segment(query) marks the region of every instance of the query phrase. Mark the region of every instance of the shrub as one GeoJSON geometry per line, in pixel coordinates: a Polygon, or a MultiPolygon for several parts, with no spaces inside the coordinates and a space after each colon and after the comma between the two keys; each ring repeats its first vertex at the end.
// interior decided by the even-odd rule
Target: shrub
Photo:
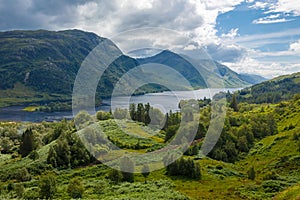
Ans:
{"type": "Polygon", "coordinates": [[[23,181],[27,181],[31,180],[31,176],[27,169],[28,168],[24,168],[24,167],[16,171],[15,175],[14,176],[17,180],[23,182],[23,181]]]}
{"type": "Polygon", "coordinates": [[[255,171],[253,166],[248,170],[247,175],[248,173],[248,179],[254,180],[255,178],[255,171]]]}
{"type": "Polygon", "coordinates": [[[51,174],[49,175],[44,176],[40,179],[39,184],[40,192],[40,196],[41,198],[50,199],[55,195],[57,189],[56,186],[56,181],[55,177],[51,174]]]}
{"type": "Polygon", "coordinates": [[[123,176],[121,172],[120,171],[115,169],[111,169],[108,174],[107,178],[111,180],[112,182],[117,183],[121,182],[123,180],[123,176]]]}
{"type": "Polygon", "coordinates": [[[35,160],[39,159],[39,155],[36,150],[35,150],[31,152],[28,157],[33,160],[35,160]]]}
{"type": "Polygon", "coordinates": [[[21,198],[23,197],[25,189],[23,185],[24,184],[15,184],[14,187],[14,189],[18,197],[21,198]]]}
{"type": "Polygon", "coordinates": [[[84,192],[84,188],[81,182],[78,178],[75,178],[71,180],[68,186],[67,191],[70,197],[77,199],[78,198],[82,198],[82,196],[84,192]]]}
{"type": "Polygon", "coordinates": [[[123,177],[123,181],[132,182],[134,182],[134,174],[133,176],[134,170],[134,164],[132,160],[128,157],[127,158],[126,156],[122,158],[120,163],[120,167],[122,172],[123,177]]]}

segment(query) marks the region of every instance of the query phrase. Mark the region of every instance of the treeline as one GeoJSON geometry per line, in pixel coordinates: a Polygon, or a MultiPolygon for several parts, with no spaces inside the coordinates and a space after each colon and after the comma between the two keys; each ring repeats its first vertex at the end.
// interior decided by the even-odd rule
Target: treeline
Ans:
{"type": "MultiPolygon", "coordinates": [[[[199,180],[200,180],[202,175],[200,165],[192,159],[190,158],[185,158],[181,157],[174,162],[166,166],[167,174],[171,176],[181,176],[192,179],[199,180]]],[[[172,161],[172,158],[165,158],[167,159],[171,159],[172,161]]]]}
{"type": "Polygon", "coordinates": [[[217,160],[221,160],[227,162],[234,162],[238,160],[240,156],[244,153],[248,153],[251,147],[253,147],[255,141],[263,138],[267,136],[276,134],[278,133],[276,121],[275,120],[273,114],[256,114],[246,115],[242,113],[235,113],[226,118],[225,125],[220,137],[217,143],[213,149],[208,155],[212,158],[217,160]]]}
{"type": "Polygon", "coordinates": [[[253,86],[252,87],[243,89],[237,92],[237,100],[240,102],[254,103],[258,104],[263,103],[277,103],[283,101],[287,101],[293,98],[293,96],[300,93],[300,83],[299,79],[300,79],[299,73],[297,73],[290,75],[276,78],[253,86]]]}

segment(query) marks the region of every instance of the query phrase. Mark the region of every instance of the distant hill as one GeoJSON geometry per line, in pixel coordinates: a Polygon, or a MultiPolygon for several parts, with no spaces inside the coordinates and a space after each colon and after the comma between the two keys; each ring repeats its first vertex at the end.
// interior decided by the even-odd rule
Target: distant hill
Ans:
{"type": "Polygon", "coordinates": [[[240,79],[252,84],[257,84],[267,80],[269,80],[261,76],[253,74],[241,73],[240,72],[239,77],[240,79]]]}
{"type": "MultiPolygon", "coordinates": [[[[0,32],[0,93],[1,97],[0,102],[0,107],[15,104],[21,104],[25,103],[70,100],[73,89],[74,81],[81,64],[86,57],[104,38],[100,37],[93,33],[76,30],[57,31],[38,30],[34,31],[14,31],[0,32]]],[[[104,73],[99,82],[97,90],[97,98],[109,97],[116,83],[125,73],[139,65],[153,62],[170,66],[184,76],[191,84],[194,89],[210,87],[220,87],[223,80],[225,87],[243,87],[254,83],[254,80],[238,74],[231,70],[227,67],[216,62],[215,64],[220,72],[213,71],[211,64],[212,61],[187,59],[193,63],[189,62],[182,56],[166,50],[156,55],[148,58],[140,59],[135,59],[125,55],[121,56],[112,63],[104,73]],[[193,65],[199,66],[201,74],[196,71],[193,65]]],[[[168,89],[160,85],[150,84],[138,89],[135,94],[167,90],[168,89]]],[[[175,88],[182,90],[187,89],[174,81],[175,88]]],[[[111,42],[111,47],[107,48],[112,51],[119,48],[111,42]]],[[[161,74],[156,78],[161,80],[165,74],[161,74]]],[[[148,76],[141,71],[139,76],[148,76]]],[[[123,92],[126,94],[127,90],[123,92]]]]}
{"type": "Polygon", "coordinates": [[[289,75],[279,76],[279,77],[263,82],[244,89],[238,92],[237,99],[240,101],[252,103],[277,103],[284,100],[288,100],[292,99],[294,95],[300,93],[300,72],[289,75]]]}
{"type": "Polygon", "coordinates": [[[164,50],[158,54],[151,57],[137,59],[140,64],[155,63],[159,63],[170,67],[176,70],[186,78],[191,84],[194,88],[217,87],[223,87],[221,86],[230,87],[242,87],[253,84],[249,82],[240,78],[240,75],[230,69],[224,65],[214,61],[206,60],[196,60],[191,58],[184,55],[179,55],[168,50],[164,50]],[[196,66],[199,69],[200,73],[195,69],[196,66]]]}

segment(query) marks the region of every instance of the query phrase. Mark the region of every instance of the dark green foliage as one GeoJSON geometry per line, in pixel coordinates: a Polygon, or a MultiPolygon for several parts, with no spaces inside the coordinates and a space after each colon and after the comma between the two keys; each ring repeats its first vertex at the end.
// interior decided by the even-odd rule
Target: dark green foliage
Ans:
{"type": "Polygon", "coordinates": [[[57,167],[64,168],[81,166],[89,164],[93,159],[92,158],[92,157],[80,139],[76,134],[76,132],[67,132],[57,140],[57,144],[52,147],[50,147],[47,159],[47,163],[51,164],[53,167],[57,167]]]}
{"type": "Polygon", "coordinates": [[[248,170],[247,175],[248,173],[248,179],[255,180],[255,175],[256,173],[254,167],[253,166],[248,170]]]}
{"type": "Polygon", "coordinates": [[[111,180],[112,182],[116,183],[116,184],[121,182],[123,179],[123,175],[120,171],[115,169],[111,169],[108,174],[107,178],[111,180]]]}
{"type": "Polygon", "coordinates": [[[198,145],[195,144],[195,145],[190,146],[186,152],[185,151],[184,155],[195,156],[193,155],[198,155],[199,153],[199,149],[198,145]]]}
{"type": "Polygon", "coordinates": [[[39,155],[36,150],[33,150],[28,156],[29,158],[33,160],[37,160],[39,157],[39,155]]]}
{"type": "Polygon", "coordinates": [[[134,104],[130,104],[129,111],[130,116],[132,120],[140,122],[142,122],[146,125],[148,125],[150,123],[155,126],[161,126],[164,118],[164,116],[160,110],[155,108],[151,107],[149,103],[148,103],[144,105],[141,103],[140,102],[137,106],[134,104]]]}
{"type": "Polygon", "coordinates": [[[82,198],[84,191],[84,187],[81,182],[78,178],[74,178],[69,182],[68,186],[67,191],[70,197],[76,199],[82,198]]]}
{"type": "Polygon", "coordinates": [[[234,93],[232,96],[231,104],[230,102],[230,106],[236,113],[238,110],[238,105],[237,101],[236,96],[234,93]]]}
{"type": "Polygon", "coordinates": [[[264,82],[242,90],[237,93],[237,98],[239,102],[258,103],[277,103],[284,100],[289,100],[293,98],[295,94],[300,93],[299,73],[294,73],[296,74],[287,75],[278,77],[271,80],[267,81],[264,82]]]}
{"type": "Polygon", "coordinates": [[[129,158],[130,157],[125,156],[121,159],[120,164],[120,169],[122,173],[123,177],[123,181],[132,182],[134,182],[134,172],[135,170],[133,161],[129,158]]]}
{"type": "Polygon", "coordinates": [[[15,172],[14,177],[15,179],[21,182],[23,182],[31,180],[31,176],[27,169],[28,168],[22,167],[24,168],[19,169],[15,172]]]}
{"type": "Polygon", "coordinates": [[[11,153],[12,147],[14,146],[14,142],[8,137],[4,137],[0,138],[0,147],[1,153],[6,154],[11,153]]]}
{"type": "Polygon", "coordinates": [[[143,165],[142,170],[141,169],[142,175],[143,175],[145,179],[145,184],[146,182],[146,180],[150,173],[149,168],[149,166],[147,165],[143,165]]]}
{"type": "Polygon", "coordinates": [[[22,198],[24,194],[25,190],[24,186],[22,185],[24,184],[22,184],[18,183],[20,184],[15,184],[14,186],[14,190],[19,198],[22,198]]]}
{"type": "Polygon", "coordinates": [[[167,169],[168,175],[175,176],[182,176],[193,179],[198,180],[202,179],[201,178],[201,169],[198,163],[197,163],[192,159],[188,158],[188,159],[181,158],[179,159],[167,166],[167,169]]]}
{"type": "Polygon", "coordinates": [[[36,148],[35,140],[34,139],[34,135],[32,129],[27,129],[22,135],[20,147],[20,151],[19,151],[22,156],[22,157],[26,157],[30,152],[36,148]]]}
{"type": "Polygon", "coordinates": [[[56,185],[56,179],[53,174],[48,174],[50,175],[45,175],[40,178],[39,182],[40,194],[40,198],[45,199],[53,199],[54,195],[55,195],[57,190],[56,185]]]}
{"type": "Polygon", "coordinates": [[[103,111],[98,111],[96,114],[96,118],[99,120],[107,120],[112,118],[112,117],[111,113],[103,111]]]}
{"type": "Polygon", "coordinates": [[[236,111],[235,116],[229,116],[225,122],[225,126],[217,143],[214,148],[209,154],[209,156],[215,159],[220,160],[227,162],[235,162],[239,157],[240,153],[248,153],[251,147],[253,147],[255,140],[264,138],[270,135],[278,134],[277,124],[272,113],[266,114],[253,114],[249,117],[245,117],[242,113],[236,111]]]}

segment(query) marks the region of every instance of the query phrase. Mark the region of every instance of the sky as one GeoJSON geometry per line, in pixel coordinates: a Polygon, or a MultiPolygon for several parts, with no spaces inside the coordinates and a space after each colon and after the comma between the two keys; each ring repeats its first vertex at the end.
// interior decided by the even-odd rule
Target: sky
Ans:
{"type": "MultiPolygon", "coordinates": [[[[212,0],[172,0],[168,1],[158,0],[0,0],[0,31],[15,30],[32,30],[41,29],[54,30],[77,29],[93,32],[102,37],[112,38],[123,32],[129,32],[133,39],[135,35],[133,30],[154,27],[172,30],[183,34],[189,38],[189,46],[184,48],[203,48],[212,58],[238,72],[257,74],[270,78],[281,75],[300,71],[300,4],[295,0],[224,0],[220,1],[212,0]]],[[[149,46],[157,41],[153,40],[154,33],[142,41],[149,46]]],[[[168,36],[159,41],[170,42],[168,36]]],[[[171,44],[177,44],[173,40],[171,44]]],[[[172,50],[172,46],[168,47],[172,50]]]]}

